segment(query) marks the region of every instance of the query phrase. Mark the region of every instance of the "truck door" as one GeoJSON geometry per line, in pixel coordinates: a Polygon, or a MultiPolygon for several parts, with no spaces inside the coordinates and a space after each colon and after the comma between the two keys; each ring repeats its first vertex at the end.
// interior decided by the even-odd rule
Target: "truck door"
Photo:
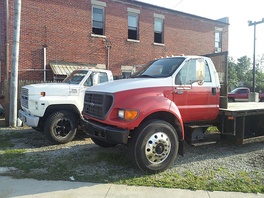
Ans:
{"type": "Polygon", "coordinates": [[[181,113],[184,122],[189,122],[207,120],[214,119],[218,113],[218,106],[219,100],[216,99],[219,98],[219,94],[217,97],[217,91],[218,92],[215,81],[213,80],[208,62],[203,58],[198,58],[194,59],[191,59],[184,64],[177,74],[175,78],[174,93],[174,102],[178,107],[181,113]],[[197,72],[197,67],[202,67],[204,68],[200,78],[197,72]]]}

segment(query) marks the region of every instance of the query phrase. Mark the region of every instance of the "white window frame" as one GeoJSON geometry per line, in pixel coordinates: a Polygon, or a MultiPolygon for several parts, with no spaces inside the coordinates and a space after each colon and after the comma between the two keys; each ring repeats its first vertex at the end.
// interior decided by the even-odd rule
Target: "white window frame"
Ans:
{"type": "Polygon", "coordinates": [[[104,36],[105,34],[105,14],[106,2],[99,1],[95,0],[91,0],[92,8],[92,18],[91,16],[92,23],[91,21],[92,25],[92,34],[90,35],[97,37],[106,37],[104,36]],[[94,13],[93,14],[94,8],[101,9],[103,10],[103,22],[102,20],[103,24],[103,27],[102,32],[103,30],[102,34],[100,34],[94,33],[93,28],[94,30],[94,23],[93,25],[94,21],[93,19],[94,13]]]}
{"type": "Polygon", "coordinates": [[[222,28],[215,28],[215,53],[223,52],[222,51],[222,28]]]}
{"type": "Polygon", "coordinates": [[[164,45],[164,26],[165,16],[163,15],[158,14],[154,14],[154,44],[160,45],[164,45]],[[161,21],[162,23],[162,30],[163,31],[159,32],[155,30],[155,25],[156,21],[161,21]],[[155,42],[155,34],[157,33],[161,34],[161,42],[155,42]]]}
{"type": "Polygon", "coordinates": [[[140,10],[132,8],[127,8],[128,16],[127,14],[128,18],[127,16],[128,24],[128,37],[127,41],[136,42],[140,42],[139,39],[139,20],[140,10]],[[136,24],[137,22],[136,33],[136,38],[129,38],[129,30],[130,32],[129,25],[129,16],[135,16],[137,17],[137,21],[136,24]]]}

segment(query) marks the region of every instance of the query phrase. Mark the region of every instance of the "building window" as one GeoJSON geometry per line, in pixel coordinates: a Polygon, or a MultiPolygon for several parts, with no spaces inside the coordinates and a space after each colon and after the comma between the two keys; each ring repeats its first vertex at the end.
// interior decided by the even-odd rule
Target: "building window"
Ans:
{"type": "Polygon", "coordinates": [[[92,33],[95,34],[100,35],[104,35],[104,7],[94,6],[93,5],[92,16],[92,33]]]}
{"type": "Polygon", "coordinates": [[[128,13],[128,39],[139,40],[138,27],[138,18],[139,18],[138,14],[134,13],[128,13]]]}
{"type": "Polygon", "coordinates": [[[220,28],[216,28],[215,33],[215,50],[216,54],[217,52],[221,52],[222,50],[222,29],[220,28]]]}
{"type": "Polygon", "coordinates": [[[164,43],[164,20],[161,18],[154,18],[154,43],[164,43]]]}

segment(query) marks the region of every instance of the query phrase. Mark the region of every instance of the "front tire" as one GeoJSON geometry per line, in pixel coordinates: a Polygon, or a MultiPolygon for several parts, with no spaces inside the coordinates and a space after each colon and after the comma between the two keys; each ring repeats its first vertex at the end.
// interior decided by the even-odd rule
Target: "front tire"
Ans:
{"type": "Polygon", "coordinates": [[[47,118],[46,123],[44,128],[44,132],[48,139],[53,142],[61,144],[67,143],[74,139],[78,126],[78,120],[77,116],[70,112],[66,111],[59,111],[53,113],[47,118]]]}
{"type": "Polygon", "coordinates": [[[151,174],[163,171],[167,169],[176,159],[179,147],[179,141],[177,133],[173,126],[169,123],[164,121],[158,120],[151,120],[146,122],[139,126],[139,128],[132,132],[132,136],[128,144],[129,155],[131,159],[134,166],[135,166],[145,173],[151,174]]]}

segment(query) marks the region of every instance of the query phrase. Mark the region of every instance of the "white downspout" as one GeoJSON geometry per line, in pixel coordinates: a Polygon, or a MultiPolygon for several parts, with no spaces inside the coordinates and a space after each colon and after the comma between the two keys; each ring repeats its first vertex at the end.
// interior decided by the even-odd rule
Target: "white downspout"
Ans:
{"type": "Polygon", "coordinates": [[[44,76],[44,80],[43,78],[44,82],[46,82],[46,71],[47,59],[47,55],[46,57],[47,53],[47,45],[43,45],[43,61],[44,59],[43,64],[44,76]]]}

